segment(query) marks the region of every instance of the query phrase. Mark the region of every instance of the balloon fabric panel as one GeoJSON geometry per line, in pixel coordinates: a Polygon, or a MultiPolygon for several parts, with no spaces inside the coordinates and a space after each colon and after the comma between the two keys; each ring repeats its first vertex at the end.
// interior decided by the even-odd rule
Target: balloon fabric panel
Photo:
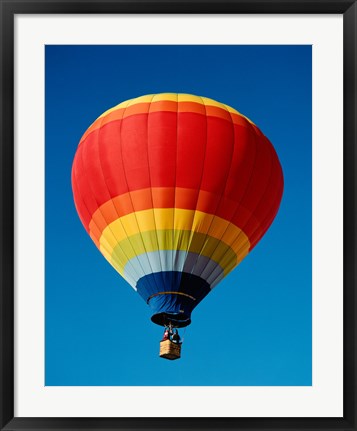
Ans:
{"type": "Polygon", "coordinates": [[[169,318],[178,326],[185,326],[190,323],[191,312],[210,290],[242,260],[257,243],[271,224],[279,208],[283,190],[282,170],[273,146],[254,124],[231,107],[209,99],[191,95],[166,93],[141,97],[124,102],[107,111],[92,124],[82,137],[73,162],[72,181],[75,204],[81,221],[96,245],[109,262],[149,304],[154,314],[152,320],[161,325],[169,318]]]}

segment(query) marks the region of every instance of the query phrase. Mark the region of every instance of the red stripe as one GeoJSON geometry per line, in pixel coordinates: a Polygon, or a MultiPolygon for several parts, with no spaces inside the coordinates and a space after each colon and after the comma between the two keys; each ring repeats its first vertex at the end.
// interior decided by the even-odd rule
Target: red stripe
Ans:
{"type": "Polygon", "coordinates": [[[193,112],[155,112],[127,116],[107,123],[89,134],[78,148],[73,165],[73,191],[77,210],[87,230],[94,213],[101,207],[102,216],[96,218],[99,231],[119,216],[151,207],[196,209],[215,214],[234,223],[255,241],[260,238],[271,222],[279,205],[283,186],[282,171],[275,152],[270,143],[254,125],[241,126],[225,119],[193,112]],[[159,191],[155,188],[165,188],[166,192],[159,191]],[[187,190],[181,193],[176,187],[187,190]]]}
{"type": "Polygon", "coordinates": [[[249,122],[241,115],[234,113],[230,113],[227,109],[195,102],[179,102],[163,100],[158,101],[141,103],[135,103],[125,108],[116,109],[110,112],[110,113],[98,118],[87,130],[82,137],[80,143],[81,144],[89,134],[99,127],[101,127],[110,122],[122,119],[132,115],[153,113],[158,111],[173,112],[180,112],[199,113],[206,116],[214,116],[228,120],[245,127],[249,127],[249,122]]]}
{"type": "MultiPolygon", "coordinates": [[[[174,187],[176,180],[176,164],[177,142],[177,135],[178,113],[174,113],[154,112],[147,116],[147,137],[146,144],[148,148],[148,164],[150,168],[150,185],[153,187],[174,187]]],[[[135,124],[135,118],[132,119],[135,124]]],[[[174,206],[174,200],[171,205],[174,206]]]]}

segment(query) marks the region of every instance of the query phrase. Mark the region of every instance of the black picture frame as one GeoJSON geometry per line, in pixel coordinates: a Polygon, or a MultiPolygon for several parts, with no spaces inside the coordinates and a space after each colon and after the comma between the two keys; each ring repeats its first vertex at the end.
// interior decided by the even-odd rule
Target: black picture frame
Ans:
{"type": "Polygon", "coordinates": [[[70,1],[0,0],[1,24],[1,92],[0,128],[1,132],[0,159],[1,163],[0,186],[0,238],[1,282],[0,298],[1,302],[0,319],[1,324],[0,343],[0,420],[1,430],[85,430],[89,429],[134,430],[222,430],[226,429],[247,430],[283,429],[288,430],[357,430],[356,367],[357,331],[355,286],[356,282],[356,197],[357,91],[357,5],[355,0],[224,0],[205,0],[148,1],[144,0],[70,1]],[[343,193],[344,227],[343,239],[344,243],[344,335],[343,386],[344,405],[342,418],[125,418],[36,418],[14,417],[14,18],[16,14],[69,14],[153,13],[186,14],[196,13],[209,14],[258,14],[343,14],[344,122],[343,126],[344,140],[344,189],[343,193]]]}

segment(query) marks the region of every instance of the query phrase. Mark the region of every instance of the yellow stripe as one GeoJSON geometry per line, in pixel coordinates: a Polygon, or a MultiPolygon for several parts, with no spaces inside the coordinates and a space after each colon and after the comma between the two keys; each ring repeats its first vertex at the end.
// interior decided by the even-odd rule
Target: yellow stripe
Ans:
{"type": "MultiPolygon", "coordinates": [[[[133,235],[120,241],[113,249],[111,256],[111,262],[120,268],[121,273],[128,261],[138,255],[159,250],[182,250],[202,255],[208,257],[220,265],[223,269],[225,274],[229,272],[248,254],[249,246],[242,249],[238,254],[223,242],[217,239],[198,232],[175,230],[157,230],[144,232],[133,235]]],[[[106,247],[101,245],[101,250],[106,247]]]]}
{"type": "Polygon", "coordinates": [[[209,233],[211,237],[218,239],[238,253],[243,249],[249,249],[250,245],[249,239],[243,231],[233,224],[226,220],[217,216],[199,211],[183,209],[163,208],[156,208],[136,212],[129,214],[118,219],[111,223],[104,229],[100,238],[100,244],[108,250],[114,249],[118,243],[128,237],[142,232],[158,230],[183,230],[197,232],[205,234],[209,233]]]}
{"type": "Polygon", "coordinates": [[[188,102],[192,102],[207,106],[211,106],[220,108],[243,117],[252,124],[254,124],[251,120],[233,108],[228,105],[218,102],[212,99],[206,97],[202,97],[189,94],[163,93],[158,94],[151,94],[142,96],[135,98],[122,102],[115,106],[109,109],[99,116],[98,118],[102,118],[114,111],[131,106],[142,103],[153,103],[161,101],[188,102]]]}

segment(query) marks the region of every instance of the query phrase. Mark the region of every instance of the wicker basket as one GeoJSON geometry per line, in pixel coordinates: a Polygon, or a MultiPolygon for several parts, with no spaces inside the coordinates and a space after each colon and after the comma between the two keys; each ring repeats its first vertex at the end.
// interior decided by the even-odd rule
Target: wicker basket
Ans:
{"type": "Polygon", "coordinates": [[[171,360],[179,359],[181,355],[181,345],[176,343],[174,343],[169,340],[165,340],[160,342],[160,357],[171,360]]]}

